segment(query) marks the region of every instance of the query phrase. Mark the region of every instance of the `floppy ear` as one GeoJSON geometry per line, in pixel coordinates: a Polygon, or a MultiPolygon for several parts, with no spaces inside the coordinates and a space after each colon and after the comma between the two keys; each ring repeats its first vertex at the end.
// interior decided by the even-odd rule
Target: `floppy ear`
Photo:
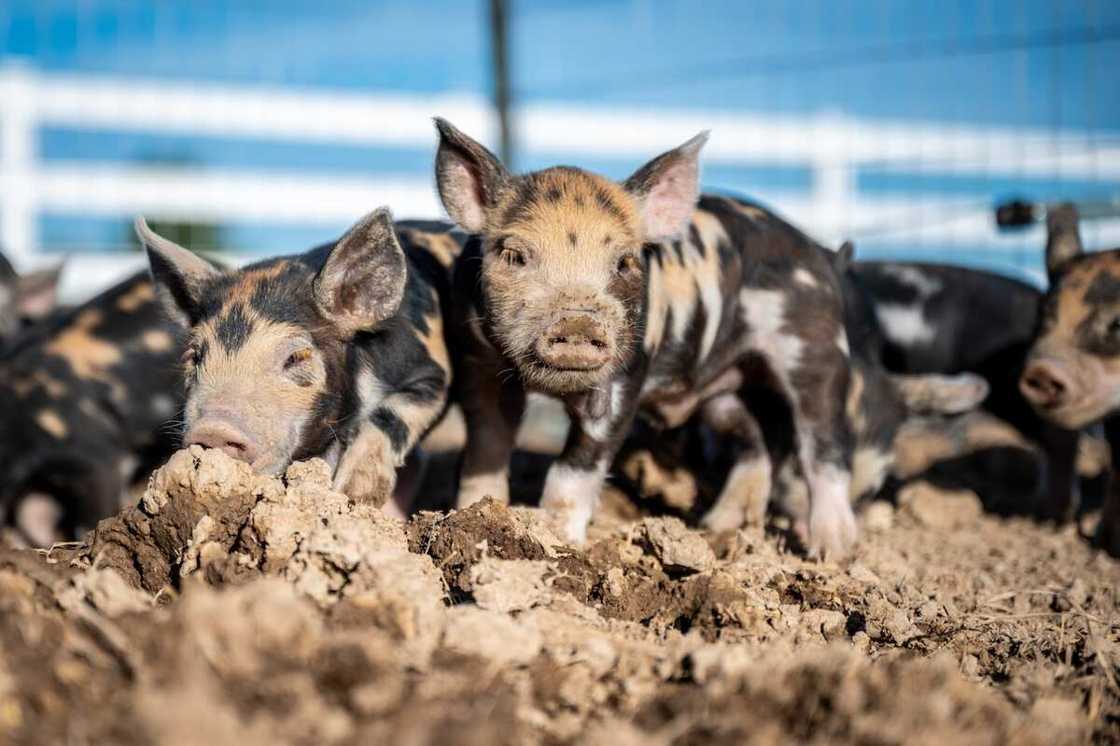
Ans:
{"type": "Polygon", "coordinates": [[[709,136],[709,131],[703,131],[682,145],[655,158],[643,166],[627,179],[624,186],[638,201],[645,238],[649,240],[671,239],[680,235],[694,210],[699,197],[699,153],[709,136]]]}
{"type": "Polygon", "coordinates": [[[219,274],[220,270],[208,261],[185,248],[155,233],[147,224],[143,217],[138,217],[134,225],[136,233],[148,256],[150,271],[155,287],[157,296],[171,319],[184,327],[192,325],[198,318],[201,293],[207,281],[219,274]]]}
{"type": "Polygon", "coordinates": [[[405,257],[396,234],[391,213],[387,208],[380,208],[362,219],[337,242],[313,282],[314,298],[321,312],[345,333],[352,334],[360,330],[373,328],[396,313],[403,298],[407,276],[405,257]]]}
{"type": "Polygon", "coordinates": [[[1076,207],[1068,202],[1048,210],[1047,219],[1048,236],[1046,248],[1046,264],[1048,273],[1051,279],[1055,278],[1064,265],[1084,251],[1079,232],[1079,216],[1076,207]]]}
{"type": "Polygon", "coordinates": [[[434,118],[440,137],[436,160],[436,181],[441,200],[451,219],[466,231],[479,232],[484,227],[486,212],[496,205],[499,193],[510,178],[509,173],[494,154],[477,142],[464,134],[442,118],[434,118]]]}
{"type": "Polygon", "coordinates": [[[52,268],[40,270],[22,275],[18,278],[16,285],[16,305],[19,316],[24,319],[33,320],[41,318],[50,312],[57,304],[58,288],[63,265],[59,265],[52,268]]]}

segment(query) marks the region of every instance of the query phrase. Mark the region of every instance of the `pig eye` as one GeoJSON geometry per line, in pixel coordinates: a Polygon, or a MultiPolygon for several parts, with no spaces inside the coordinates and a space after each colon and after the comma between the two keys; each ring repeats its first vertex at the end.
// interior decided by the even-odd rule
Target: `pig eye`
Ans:
{"type": "Polygon", "coordinates": [[[180,364],[186,368],[194,368],[198,364],[200,356],[200,352],[198,348],[194,346],[190,346],[185,350],[180,359],[180,364]]]}
{"type": "Polygon", "coordinates": [[[620,274],[625,274],[637,271],[640,267],[640,263],[637,257],[632,254],[627,254],[620,258],[617,267],[617,272],[620,274]]]}
{"type": "Polygon", "coordinates": [[[310,360],[312,353],[311,348],[305,347],[297,350],[290,354],[285,361],[284,366],[284,370],[288,371],[297,367],[310,360]]]}
{"type": "Polygon", "coordinates": [[[507,266],[514,267],[521,267],[526,265],[526,255],[520,250],[508,247],[504,247],[501,252],[500,256],[507,266]]]}
{"type": "Polygon", "coordinates": [[[1110,320],[1108,324],[1107,330],[1110,335],[1116,336],[1120,336],[1120,315],[1110,320]]]}

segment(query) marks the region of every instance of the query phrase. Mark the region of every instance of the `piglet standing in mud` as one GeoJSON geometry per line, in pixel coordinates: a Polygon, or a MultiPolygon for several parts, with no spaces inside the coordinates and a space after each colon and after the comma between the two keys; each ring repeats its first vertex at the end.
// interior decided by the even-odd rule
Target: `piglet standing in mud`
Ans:
{"type": "Polygon", "coordinates": [[[1021,391],[1042,418],[1073,431],[1102,421],[1112,454],[1110,482],[1096,542],[1112,554],[1120,558],[1120,484],[1116,470],[1120,460],[1120,279],[1120,248],[1086,255],[1080,239],[1077,212],[1070,204],[1049,211],[1046,263],[1051,285],[1044,299],[1038,332],[1020,381],[1021,391]]]}
{"type": "Polygon", "coordinates": [[[430,247],[454,245],[446,235],[421,236],[421,231],[403,230],[399,236],[388,210],[381,209],[363,218],[336,242],[299,255],[265,260],[239,270],[225,271],[155,233],[140,219],[136,230],[147,250],[157,291],[170,315],[189,332],[183,359],[186,392],[183,444],[217,448],[267,474],[279,474],[294,460],[322,456],[334,469],[335,487],[353,499],[383,505],[394,489],[396,471],[417,442],[439,419],[446,407],[450,377],[442,314],[451,252],[435,252],[430,247]],[[413,238],[402,248],[401,236],[413,238]]]}
{"type": "MultiPolygon", "coordinates": [[[[548,474],[541,504],[558,517],[569,539],[582,542],[611,461],[639,410],[667,425],[681,424],[699,407],[737,390],[748,375],[761,377],[789,402],[795,425],[797,453],[810,493],[809,544],[813,554],[842,555],[850,550],[858,533],[848,497],[854,439],[844,413],[850,373],[841,291],[827,251],[766,210],[733,198],[698,195],[699,153],[708,135],[702,134],[647,163],[621,185],[578,168],[558,167],[521,175],[511,175],[492,153],[445,121],[436,120],[440,138],[435,174],[441,198],[452,220],[471,233],[455,273],[456,328],[453,335],[458,400],[464,409],[468,437],[461,474],[460,507],[488,496],[508,500],[508,465],[527,390],[563,399],[572,422],[566,446],[548,474]]],[[[719,412],[721,434],[751,443],[745,453],[759,452],[759,426],[742,406],[719,412]]],[[[736,488],[769,491],[769,464],[744,463],[736,488]],[[744,472],[753,470],[765,474],[764,484],[744,472]]]]}

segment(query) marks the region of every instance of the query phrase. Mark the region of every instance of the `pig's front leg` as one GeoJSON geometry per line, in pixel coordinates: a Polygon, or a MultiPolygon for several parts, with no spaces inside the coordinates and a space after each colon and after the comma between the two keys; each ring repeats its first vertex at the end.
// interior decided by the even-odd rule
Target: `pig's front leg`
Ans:
{"type": "Polygon", "coordinates": [[[587,528],[598,502],[602,485],[610,465],[633,421],[638,401],[637,386],[631,382],[618,380],[605,384],[602,389],[573,398],[567,402],[571,423],[565,449],[548,471],[540,505],[557,521],[564,538],[578,544],[586,540],[587,528]]]}
{"type": "Polygon", "coordinates": [[[1120,463],[1120,415],[1115,415],[1105,422],[1105,430],[1111,451],[1112,463],[1106,495],[1099,524],[1094,537],[1094,544],[1115,557],[1120,558],[1120,475],[1117,470],[1120,463]]]}
{"type": "Polygon", "coordinates": [[[463,411],[467,434],[460,470],[460,478],[457,501],[457,508],[467,507],[489,496],[503,503],[509,503],[509,467],[519,426],[524,412],[526,395],[518,380],[507,380],[511,375],[488,365],[463,365],[460,386],[460,405],[463,411]]]}
{"type": "Polygon", "coordinates": [[[437,376],[405,387],[381,399],[367,414],[363,414],[356,431],[345,446],[334,475],[334,488],[357,502],[365,502],[381,507],[393,508],[390,500],[396,481],[398,469],[423,435],[436,423],[446,407],[447,393],[443,377],[437,376]]]}

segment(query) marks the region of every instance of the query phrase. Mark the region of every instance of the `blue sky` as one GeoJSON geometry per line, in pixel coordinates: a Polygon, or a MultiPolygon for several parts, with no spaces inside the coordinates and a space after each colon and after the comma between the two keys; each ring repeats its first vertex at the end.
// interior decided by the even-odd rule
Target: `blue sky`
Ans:
{"type": "MultiPolygon", "coordinates": [[[[1120,3],[1114,2],[851,0],[776,2],[658,0],[512,0],[514,85],[518,100],[801,114],[829,110],[864,118],[1120,131],[1120,3]]],[[[487,3],[474,0],[296,2],[292,0],[189,1],[91,0],[7,0],[0,4],[0,60],[18,58],[44,70],[117,74],[147,78],[286,85],[355,91],[488,93],[487,3]]],[[[250,143],[228,140],[49,130],[40,134],[41,152],[47,159],[126,160],[164,156],[186,158],[201,165],[323,172],[415,174],[430,172],[430,151],[250,143]]],[[[988,201],[1006,193],[1043,197],[1116,194],[1116,184],[917,177],[870,172],[858,174],[859,189],[872,194],[921,190],[988,201]]],[[[765,196],[768,189],[808,189],[808,173],[798,168],[712,169],[706,175],[707,182],[765,196]]],[[[59,244],[105,240],[115,228],[75,216],[43,216],[44,239],[59,244]]],[[[267,246],[294,238],[262,226],[233,226],[231,241],[267,246]]],[[[586,164],[619,176],[636,164],[622,161],[586,164]]]]}

